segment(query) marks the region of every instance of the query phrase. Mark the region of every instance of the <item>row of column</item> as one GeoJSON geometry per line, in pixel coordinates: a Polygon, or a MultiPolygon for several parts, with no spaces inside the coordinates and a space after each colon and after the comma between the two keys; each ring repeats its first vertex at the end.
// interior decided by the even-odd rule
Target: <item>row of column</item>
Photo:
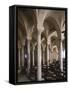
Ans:
{"type": "MultiPolygon", "coordinates": [[[[42,53],[41,53],[42,51],[41,51],[41,32],[38,32],[38,36],[37,36],[37,78],[38,80],[42,80],[42,71],[41,71],[42,69],[41,68],[42,68],[41,66],[42,66],[41,63],[42,60],[41,60],[41,57],[42,55],[41,55],[42,53]]],[[[19,69],[21,66],[24,66],[24,46],[22,46],[22,47],[18,48],[18,53],[19,55],[18,56],[19,56],[19,61],[18,64],[19,64],[19,69]],[[22,63],[20,59],[22,59],[22,63]],[[21,57],[21,56],[23,56],[21,57]],[[22,54],[22,55],[21,54],[22,54]]],[[[28,60],[27,59],[28,63],[27,63],[27,72],[29,74],[29,71],[30,71],[30,39],[27,39],[27,55],[29,56],[27,57],[28,60]]],[[[47,59],[47,64],[49,66],[49,45],[47,40],[47,45],[46,46],[43,46],[43,57],[42,58],[43,58],[43,64],[45,64],[45,48],[46,48],[47,58],[46,59],[47,59]]],[[[34,58],[34,50],[35,50],[35,47],[33,46],[33,49],[32,49],[32,57],[33,57],[32,61],[33,60],[33,66],[34,66],[34,61],[35,61],[34,59],[36,59],[34,58]]],[[[62,59],[62,55],[61,55],[61,66],[60,65],[61,69],[63,71],[63,59],[62,59]]],[[[60,49],[62,49],[62,41],[60,45],[60,49]]],[[[62,51],[62,50],[61,51],[62,51]]]]}
{"type": "Polygon", "coordinates": [[[20,73],[21,71],[21,67],[24,67],[24,46],[20,47],[18,49],[18,68],[19,68],[18,72],[20,73]]]}
{"type": "MultiPolygon", "coordinates": [[[[41,34],[42,33],[38,32],[37,43],[37,78],[38,80],[42,80],[42,73],[41,68],[42,64],[41,66],[41,60],[42,62],[41,58],[42,54],[41,56],[42,52],[41,54],[42,50],[41,52],[41,34]]],[[[18,49],[18,55],[19,53],[18,57],[19,55],[19,61],[18,59],[19,63],[18,61],[19,67],[20,70],[21,66],[24,66],[24,46],[23,46],[19,48],[18,49]]],[[[28,58],[27,62],[28,60],[27,65],[27,72],[29,75],[30,67],[30,39],[27,39],[27,60],[28,58]]],[[[33,46],[32,51],[32,58],[33,62],[32,60],[33,63],[32,63],[34,67],[35,62],[34,64],[35,60],[33,59],[35,59],[34,54],[35,46],[33,46]]],[[[42,60],[43,58],[43,64],[45,64],[45,50],[46,46],[43,46],[43,55],[42,60]]],[[[47,52],[48,56],[47,54],[47,61],[49,56],[48,51],[48,46],[47,48],[47,52]]]]}

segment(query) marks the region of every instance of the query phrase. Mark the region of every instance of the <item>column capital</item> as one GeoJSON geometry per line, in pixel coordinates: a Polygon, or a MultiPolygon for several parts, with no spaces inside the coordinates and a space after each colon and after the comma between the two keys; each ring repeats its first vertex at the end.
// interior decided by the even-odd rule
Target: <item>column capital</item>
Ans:
{"type": "Polygon", "coordinates": [[[50,38],[48,38],[47,41],[47,45],[51,44],[50,43],[50,38]]]}
{"type": "Polygon", "coordinates": [[[33,50],[35,50],[35,45],[33,45],[33,50]]]}
{"type": "Polygon", "coordinates": [[[45,51],[46,45],[43,46],[43,51],[45,51]]]}
{"type": "Polygon", "coordinates": [[[46,45],[47,44],[42,44],[43,51],[45,49],[46,45]]]}
{"type": "Polygon", "coordinates": [[[25,46],[25,39],[22,43],[22,46],[25,46]]]}
{"type": "Polygon", "coordinates": [[[27,33],[27,40],[31,40],[32,39],[31,34],[31,32],[29,30],[27,33]]]}
{"type": "Polygon", "coordinates": [[[27,40],[31,41],[30,40],[32,39],[31,36],[27,36],[27,40]]]}
{"type": "Polygon", "coordinates": [[[37,41],[34,45],[35,47],[37,45],[37,41]]]}
{"type": "Polygon", "coordinates": [[[44,31],[44,27],[43,26],[39,26],[37,25],[38,34],[39,32],[40,34],[44,31]]]}

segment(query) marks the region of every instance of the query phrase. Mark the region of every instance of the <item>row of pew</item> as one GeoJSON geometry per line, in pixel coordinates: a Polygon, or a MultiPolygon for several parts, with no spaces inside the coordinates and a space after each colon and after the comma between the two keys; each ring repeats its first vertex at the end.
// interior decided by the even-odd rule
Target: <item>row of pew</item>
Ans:
{"type": "MultiPolygon", "coordinates": [[[[58,61],[54,62],[48,66],[46,65],[42,65],[42,78],[45,80],[64,80],[66,77],[66,68],[65,64],[66,66],[65,62],[65,58],[63,61],[63,72],[61,72],[60,67],[60,62],[58,61]]],[[[22,71],[21,73],[24,75],[25,75],[31,80],[37,80],[37,66],[31,66],[29,74],[27,75],[27,72],[26,67],[25,69],[23,66],[22,71]]]]}
{"type": "MultiPolygon", "coordinates": [[[[44,78],[44,80],[64,80],[66,76],[65,75],[66,70],[65,69],[65,65],[64,67],[64,71],[62,73],[60,69],[60,64],[58,60],[57,62],[53,63],[48,66],[46,65],[42,65],[42,78],[44,78]]],[[[31,67],[30,72],[30,79],[33,80],[37,80],[37,66],[33,66],[35,67],[31,67]]],[[[64,63],[65,63],[65,62],[64,61],[64,63]]]]}

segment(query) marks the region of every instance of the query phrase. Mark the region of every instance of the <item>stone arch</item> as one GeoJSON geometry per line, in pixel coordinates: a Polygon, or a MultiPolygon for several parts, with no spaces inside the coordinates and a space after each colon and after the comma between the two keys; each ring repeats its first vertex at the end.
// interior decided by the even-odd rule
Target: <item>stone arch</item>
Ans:
{"type": "Polygon", "coordinates": [[[18,12],[18,36],[19,38],[20,36],[22,43],[25,38],[26,40],[27,34],[27,30],[26,29],[25,22],[23,14],[19,9],[18,12]]]}
{"type": "MultiPolygon", "coordinates": [[[[44,32],[46,33],[47,40],[49,35],[50,36],[53,32],[55,32],[56,30],[57,34],[58,45],[58,49],[59,53],[58,59],[60,59],[60,45],[61,41],[60,43],[61,37],[61,29],[58,24],[57,20],[53,17],[51,16],[47,16],[49,17],[46,17],[43,24],[44,28],[44,32]],[[48,30],[48,34],[47,32],[48,30]]],[[[49,51],[49,53],[50,53],[50,52],[49,51]]]]}
{"type": "Polygon", "coordinates": [[[18,34],[18,61],[19,65],[17,66],[19,67],[18,70],[19,74],[22,70],[23,69],[27,66],[26,63],[27,63],[25,59],[26,47],[26,41],[27,33],[25,25],[25,22],[23,18],[24,18],[22,13],[21,13],[19,9],[18,14],[18,32],[17,30],[18,34]],[[20,44],[20,48],[19,46],[20,44]]]}
{"type": "Polygon", "coordinates": [[[50,33],[54,31],[57,31],[58,38],[59,44],[59,49],[60,47],[61,34],[61,29],[58,24],[58,23],[54,17],[50,16],[45,19],[43,24],[46,29],[46,25],[48,28],[50,33]]]}
{"type": "Polygon", "coordinates": [[[43,24],[45,28],[47,24],[48,25],[48,29],[51,30],[53,29],[57,31],[59,39],[61,35],[60,33],[61,31],[57,21],[56,20],[56,19],[51,16],[50,16],[46,18],[45,19],[43,24]]]}

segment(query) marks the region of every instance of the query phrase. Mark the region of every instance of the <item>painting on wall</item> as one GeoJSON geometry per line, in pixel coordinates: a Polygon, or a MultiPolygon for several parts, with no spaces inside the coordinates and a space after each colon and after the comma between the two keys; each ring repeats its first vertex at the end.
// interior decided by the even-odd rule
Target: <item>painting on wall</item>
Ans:
{"type": "Polygon", "coordinates": [[[67,81],[67,8],[46,7],[32,6],[12,5],[14,6],[10,6],[9,11],[9,21],[10,25],[9,32],[9,82],[13,84],[27,84],[35,83],[58,82],[62,82],[67,81]]]}

